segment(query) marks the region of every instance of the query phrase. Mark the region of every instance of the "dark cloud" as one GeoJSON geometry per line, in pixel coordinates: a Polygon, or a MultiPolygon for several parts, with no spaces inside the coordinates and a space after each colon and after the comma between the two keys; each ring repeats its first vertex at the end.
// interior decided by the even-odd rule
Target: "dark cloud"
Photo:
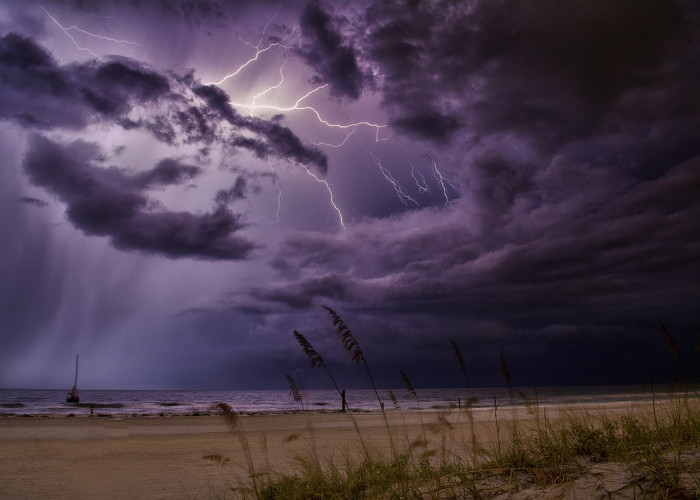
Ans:
{"type": "MultiPolygon", "coordinates": [[[[212,86],[200,86],[191,73],[178,76],[161,74],[135,61],[123,58],[113,58],[106,62],[93,62],[59,65],[48,52],[28,38],[13,33],[0,38],[0,117],[28,128],[53,129],[57,128],[84,129],[93,124],[110,122],[127,130],[146,129],[159,141],[169,145],[200,144],[242,148],[260,157],[276,156],[295,161],[324,172],[328,169],[326,157],[318,149],[306,147],[291,130],[275,121],[240,116],[228,102],[229,98],[222,90],[212,86]]],[[[36,184],[47,188],[68,204],[68,219],[87,234],[109,236],[116,247],[159,253],[172,257],[189,256],[212,259],[244,258],[252,247],[250,243],[232,235],[242,227],[239,218],[220,205],[212,214],[158,213],[152,211],[152,202],[140,192],[145,189],[181,183],[200,174],[202,168],[171,159],[163,159],[151,169],[132,175],[112,169],[102,169],[92,166],[97,154],[94,147],[82,142],[63,147],[46,139],[34,138],[25,162],[31,180],[36,184]]],[[[239,191],[229,191],[228,199],[239,191]]]]}
{"type": "Polygon", "coordinates": [[[248,184],[245,177],[242,176],[237,178],[234,184],[228,189],[218,191],[215,197],[216,202],[224,205],[232,203],[237,200],[241,199],[245,196],[248,184]]]}
{"type": "Polygon", "coordinates": [[[18,122],[28,127],[45,128],[63,127],[72,128],[83,128],[97,117],[110,120],[124,120],[134,106],[147,105],[169,94],[170,88],[167,79],[132,60],[118,59],[104,63],[89,63],[60,66],[47,51],[26,37],[11,33],[0,39],[0,67],[4,75],[1,80],[0,117],[18,122]]]}
{"type": "Polygon", "coordinates": [[[528,138],[540,147],[552,150],[571,140],[590,135],[602,128],[615,104],[626,92],[643,88],[654,89],[679,80],[670,75],[677,70],[669,66],[686,48],[693,29],[686,21],[681,3],[655,0],[581,3],[564,7],[555,1],[543,0],[528,2],[501,0],[492,2],[477,2],[470,6],[448,2],[426,2],[413,9],[385,2],[374,4],[366,13],[370,33],[363,51],[377,66],[384,78],[381,89],[395,125],[409,133],[431,140],[444,141],[461,129],[484,136],[496,133],[516,133],[528,138]],[[423,124],[433,123],[435,131],[423,124]]]}
{"type": "MultiPolygon", "coordinates": [[[[700,268],[695,257],[700,225],[700,209],[693,199],[700,190],[700,159],[683,162],[660,179],[635,184],[631,179],[617,179],[618,173],[557,159],[542,173],[518,177],[505,162],[484,166],[484,185],[503,185],[504,192],[490,202],[475,200],[494,216],[488,225],[476,226],[464,217],[466,206],[453,207],[436,222],[426,211],[352,226],[341,241],[329,235],[297,234],[280,247],[273,264],[286,279],[277,285],[246,290],[245,294],[263,311],[316,308],[327,302],[360,320],[369,348],[381,349],[379,321],[388,320],[409,339],[425,338],[445,345],[450,336],[461,338],[479,352],[508,344],[517,351],[518,364],[530,366],[523,357],[527,346],[542,345],[540,355],[561,354],[565,342],[575,342],[586,353],[594,337],[606,345],[620,345],[634,338],[653,339],[658,318],[673,318],[682,327],[679,333],[685,340],[692,332],[694,304],[698,296],[694,283],[700,278],[700,268]],[[512,193],[531,193],[532,199],[516,201],[512,193]]],[[[421,349],[410,340],[411,348],[392,350],[393,356],[410,358],[412,349],[421,349]]],[[[551,369],[566,371],[571,380],[582,381],[562,362],[551,369]]]]}
{"type": "Polygon", "coordinates": [[[97,120],[109,120],[127,130],[143,128],[151,132],[157,140],[170,145],[196,143],[230,145],[249,150],[260,157],[275,155],[315,167],[325,173],[328,160],[320,150],[305,146],[291,130],[275,121],[240,116],[230,105],[228,94],[215,86],[200,86],[191,73],[181,76],[159,74],[135,61],[124,58],[115,58],[104,63],[93,62],[59,66],[48,52],[28,38],[10,33],[0,40],[0,118],[14,121],[31,128],[46,128],[63,127],[80,129],[97,120]],[[233,129],[224,129],[221,124],[222,117],[233,129]],[[239,133],[252,133],[257,137],[251,138],[239,133]]]}
{"type": "Polygon", "coordinates": [[[358,293],[353,290],[352,280],[347,277],[333,272],[323,275],[313,276],[296,283],[277,288],[265,289],[255,289],[253,294],[260,299],[278,304],[283,304],[294,309],[309,309],[314,303],[317,298],[345,301],[359,297],[358,293]]]}
{"type": "Polygon", "coordinates": [[[76,75],[81,81],[79,88],[88,104],[101,115],[113,117],[121,116],[130,110],[133,102],[142,103],[153,101],[168,94],[170,90],[167,78],[144,68],[134,60],[122,59],[99,64],[87,65],[77,68],[76,75]]]}
{"type": "Polygon", "coordinates": [[[135,175],[130,180],[135,186],[144,188],[156,186],[165,186],[173,184],[180,184],[184,181],[192,179],[201,173],[201,168],[196,166],[182,163],[180,161],[170,158],[166,158],[161,160],[151,169],[135,175]]]}
{"type": "Polygon", "coordinates": [[[235,235],[243,226],[238,217],[221,206],[211,213],[199,215],[182,212],[155,211],[151,209],[152,203],[140,190],[154,183],[172,183],[184,173],[192,173],[192,167],[180,165],[170,160],[161,161],[152,171],[130,177],[122,172],[98,167],[93,164],[97,149],[95,145],[79,141],[63,146],[40,136],[33,136],[24,164],[31,181],[57,195],[67,206],[67,219],[87,234],[109,237],[116,248],[160,254],[171,258],[188,257],[207,259],[244,259],[253,247],[251,243],[235,235]]]}
{"type": "Polygon", "coordinates": [[[1,80],[0,117],[12,120],[29,127],[50,128],[58,127],[83,128],[96,117],[113,120],[122,119],[136,105],[145,105],[167,95],[170,89],[166,78],[141,66],[138,62],[123,59],[102,63],[89,63],[60,66],[47,51],[28,38],[10,32],[0,40],[0,66],[3,75],[1,80]]]}
{"type": "Polygon", "coordinates": [[[255,118],[246,119],[246,128],[267,138],[267,147],[285,159],[290,159],[309,166],[315,166],[321,173],[326,173],[328,166],[326,157],[319,149],[307,147],[300,140],[290,129],[275,122],[255,118]]]}
{"type": "Polygon", "coordinates": [[[265,141],[248,137],[236,137],[231,139],[231,144],[239,147],[243,147],[262,157],[274,153],[286,159],[291,159],[297,162],[313,166],[325,173],[327,169],[327,158],[321,151],[315,148],[305,146],[297,136],[288,128],[278,123],[280,116],[276,116],[270,121],[252,117],[243,117],[236,112],[229,102],[229,97],[224,91],[214,85],[204,85],[195,88],[195,94],[205,100],[210,110],[232,125],[252,132],[264,138],[265,141]]]}
{"type": "Polygon", "coordinates": [[[401,114],[404,115],[391,121],[393,126],[411,135],[418,136],[437,143],[446,143],[451,137],[460,127],[458,119],[454,116],[442,114],[442,112],[431,108],[428,105],[421,109],[420,105],[416,106],[408,106],[413,109],[407,109],[401,114]]]}
{"type": "Polygon", "coordinates": [[[358,99],[363,89],[365,79],[359,67],[353,46],[343,44],[343,38],[336,28],[334,19],[317,2],[310,2],[306,7],[300,18],[303,37],[303,46],[298,50],[304,61],[320,75],[320,81],[329,83],[331,87],[331,93],[336,96],[358,99]]]}
{"type": "Polygon", "coordinates": [[[48,206],[47,202],[37,198],[27,196],[19,197],[19,201],[26,204],[33,205],[39,207],[43,207],[41,208],[48,206]]]}
{"type": "MultiPolygon", "coordinates": [[[[66,205],[67,220],[87,234],[103,236],[116,247],[164,256],[222,260],[250,256],[245,266],[148,259],[103,248],[102,240],[67,244],[74,232],[55,223],[56,203],[35,211],[34,191],[17,172],[2,170],[0,203],[12,224],[0,225],[6,243],[0,249],[10,273],[0,303],[14,350],[66,319],[83,315],[54,299],[75,288],[72,244],[98,249],[111,264],[136,263],[131,288],[100,285],[106,305],[128,296],[135,303],[118,310],[102,305],[98,325],[114,322],[108,330],[111,340],[105,352],[121,341],[130,358],[136,339],[160,355],[165,344],[170,367],[151,376],[149,383],[220,384],[205,371],[269,387],[282,382],[278,372],[309,365],[290,334],[295,328],[307,335],[349,387],[363,384],[339,344],[323,304],[335,307],[358,337],[382,386],[400,384],[398,369],[405,369],[417,385],[461,385],[448,339],[458,340],[477,386],[499,384],[498,355],[503,347],[515,384],[638,383],[660,375],[669,380],[675,371],[665,358],[657,321],[663,319],[689,353],[698,329],[700,146],[700,34],[697,8],[692,2],[655,0],[567,3],[550,0],[482,0],[467,2],[437,2],[275,3],[275,16],[257,4],[219,5],[231,23],[240,15],[241,40],[280,41],[257,28],[289,34],[288,25],[301,19],[302,34],[263,54],[228,86],[250,93],[276,80],[283,56],[297,55],[279,95],[303,95],[298,82],[328,82],[332,100],[323,102],[323,91],[313,98],[323,116],[339,123],[361,118],[389,124],[379,141],[362,127],[339,149],[328,148],[328,157],[299,138],[326,140],[330,133],[300,112],[263,120],[235,110],[223,88],[201,84],[193,71],[166,72],[127,58],[62,65],[31,39],[12,34],[0,39],[0,113],[4,129],[23,137],[27,129],[50,130],[30,141],[23,166],[29,180],[66,205]],[[329,185],[346,220],[339,232],[293,229],[318,227],[308,221],[311,187],[291,182],[286,172],[237,166],[248,157],[288,159],[323,172],[333,167],[329,185]],[[281,181],[263,203],[279,195],[280,221],[250,231],[266,250],[256,261],[250,242],[241,238],[243,222],[229,210],[247,204],[245,198],[266,188],[268,178],[281,181]],[[105,130],[121,144],[141,135],[165,151],[152,165],[109,166],[118,151],[89,143],[105,130]],[[170,212],[156,197],[167,199],[172,188],[196,182],[210,188],[205,213],[170,212]],[[417,200],[416,207],[403,207],[367,151],[417,200]],[[168,326],[162,320],[123,322],[152,308],[154,317],[184,310],[168,326]],[[145,287],[140,265],[153,272],[145,287]],[[78,130],[86,142],[67,142],[78,130]],[[209,176],[217,160],[221,177],[209,176]],[[34,302],[42,315],[26,314],[34,302]]],[[[197,23],[161,24],[177,65],[195,64],[203,46],[214,46],[217,34],[188,39],[197,23]]],[[[202,64],[205,71],[231,64],[215,55],[202,64]]],[[[199,13],[212,21],[218,10],[206,2],[199,13]]],[[[24,144],[19,140],[15,146],[14,164],[21,162],[24,144]]],[[[113,13],[137,15],[118,1],[113,13]]],[[[119,159],[125,162],[138,146],[135,141],[119,159]]],[[[78,57],[71,46],[55,57],[78,57]]],[[[182,8],[166,19],[173,22],[187,13],[182,8]]],[[[156,46],[161,32],[155,28],[149,41],[156,46]]]]}
{"type": "Polygon", "coordinates": [[[59,126],[73,128],[83,128],[87,122],[86,110],[75,87],[68,77],[59,67],[50,54],[27,38],[11,33],[0,39],[0,118],[12,120],[30,127],[50,127],[59,126]]]}

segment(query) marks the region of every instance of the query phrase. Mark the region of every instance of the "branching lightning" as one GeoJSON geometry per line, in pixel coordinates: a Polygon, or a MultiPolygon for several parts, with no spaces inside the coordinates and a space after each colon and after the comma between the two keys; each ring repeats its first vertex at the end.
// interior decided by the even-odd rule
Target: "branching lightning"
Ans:
{"type": "MultiPolygon", "coordinates": [[[[252,97],[251,102],[252,105],[255,106],[255,101],[259,98],[274,90],[279,88],[283,85],[284,81],[284,77],[283,70],[286,63],[286,58],[280,67],[279,71],[280,79],[278,83],[267,88],[259,92],[252,97]]],[[[252,117],[254,113],[255,108],[253,106],[250,110],[250,116],[252,117]]]]}
{"type": "Polygon", "coordinates": [[[419,194],[427,193],[432,194],[427,184],[427,182],[424,176],[420,170],[416,169],[412,162],[409,159],[408,162],[411,167],[411,175],[417,187],[419,194]],[[416,173],[420,176],[420,180],[417,178],[416,173]]]}
{"type": "Polygon", "coordinates": [[[339,222],[341,227],[345,228],[343,216],[341,211],[335,202],[334,195],[329,183],[312,172],[310,168],[306,165],[300,162],[294,160],[290,158],[284,158],[289,162],[301,166],[305,170],[307,174],[313,178],[319,183],[324,185],[329,194],[329,199],[331,204],[337,213],[339,218],[339,222]]]}
{"type": "Polygon", "coordinates": [[[253,44],[244,40],[239,36],[239,40],[248,45],[252,48],[255,49],[259,48],[262,43],[264,37],[270,24],[274,21],[278,14],[277,12],[273,15],[272,15],[265,25],[261,32],[260,37],[258,41],[258,44],[254,46],[253,44]]]}
{"type": "Polygon", "coordinates": [[[232,72],[226,75],[220,80],[216,82],[212,82],[204,83],[204,85],[220,85],[231,78],[235,77],[247,67],[256,61],[264,53],[272,49],[272,48],[280,46],[285,47],[284,42],[294,35],[296,32],[296,27],[285,37],[279,41],[270,43],[265,47],[261,49],[262,42],[262,38],[264,35],[265,31],[274,17],[274,15],[268,22],[263,31],[260,39],[257,45],[254,45],[239,38],[241,42],[247,45],[255,50],[255,54],[232,72]]]}
{"type": "MultiPolygon", "coordinates": [[[[339,148],[345,145],[360,126],[375,128],[375,142],[386,141],[389,137],[382,137],[381,132],[387,125],[363,121],[345,124],[332,122],[324,118],[316,107],[303,103],[309,98],[329,86],[329,84],[322,84],[308,91],[302,95],[291,105],[286,106],[270,103],[259,104],[258,101],[273,91],[282,87],[285,82],[284,68],[287,60],[286,57],[279,69],[279,78],[276,83],[255,93],[248,103],[231,100],[229,104],[238,109],[247,109],[251,117],[259,111],[268,111],[278,113],[285,113],[295,111],[305,111],[313,113],[319,123],[331,129],[346,130],[347,134],[339,144],[333,144],[325,142],[312,143],[315,145],[339,148]]],[[[266,52],[278,46],[285,47],[284,42],[296,34],[296,26],[282,41],[272,42],[263,46],[266,31],[276,16],[268,20],[256,45],[239,38],[243,43],[251,48],[256,52],[251,57],[218,81],[206,83],[204,85],[220,85],[238,75],[249,66],[255,63],[266,52]]],[[[324,185],[329,194],[331,204],[338,215],[341,227],[345,227],[342,213],[335,201],[334,194],[328,182],[314,173],[305,165],[289,158],[285,158],[291,163],[301,166],[315,181],[324,185]]],[[[405,192],[403,188],[381,164],[378,158],[374,157],[382,175],[392,184],[400,200],[407,206],[409,201],[419,207],[418,202],[405,192]]],[[[276,177],[274,177],[278,192],[278,215],[281,192],[276,177]]]]}
{"type": "MultiPolygon", "coordinates": [[[[265,110],[278,112],[303,111],[310,111],[315,115],[318,121],[329,128],[346,129],[352,129],[361,126],[366,126],[375,129],[375,133],[376,143],[387,138],[380,138],[380,130],[388,126],[365,121],[356,122],[348,124],[344,124],[332,123],[323,118],[320,113],[315,107],[301,104],[304,100],[330,85],[326,83],[315,88],[307,92],[297,99],[293,105],[289,106],[281,106],[270,104],[256,104],[253,102],[249,104],[231,101],[230,104],[237,108],[247,108],[251,110],[251,114],[258,110],[265,110]]],[[[260,92],[259,94],[264,94],[273,88],[260,92]]],[[[283,82],[274,86],[276,88],[280,86],[283,82]]]]}
{"type": "Polygon", "coordinates": [[[82,47],[71,34],[70,31],[76,31],[85,35],[99,39],[115,43],[139,46],[143,46],[139,43],[127,40],[122,40],[104,36],[92,33],[77,27],[73,25],[69,27],[65,27],[47,10],[42,5],[41,8],[45,13],[63,32],[72,42],[78,50],[87,52],[97,59],[101,62],[105,61],[98,55],[87,47],[82,47]]]}
{"type": "Polygon", "coordinates": [[[350,130],[342,141],[338,144],[332,144],[324,142],[310,143],[316,146],[326,146],[334,148],[339,148],[345,145],[350,138],[355,132],[357,130],[357,126],[350,129],[350,130]]]}
{"type": "MultiPolygon", "coordinates": [[[[367,126],[375,129],[375,141],[387,140],[380,137],[380,130],[387,126],[366,121],[347,124],[333,123],[323,118],[320,113],[314,106],[302,105],[302,102],[314,94],[329,86],[328,84],[324,84],[310,90],[297,99],[292,106],[281,106],[270,104],[257,104],[257,100],[263,97],[284,84],[284,72],[285,60],[279,68],[279,80],[274,84],[254,94],[249,104],[231,101],[231,105],[237,108],[249,109],[250,116],[254,116],[255,112],[259,110],[265,110],[277,112],[304,111],[311,111],[316,117],[318,121],[327,127],[337,129],[348,130],[347,136],[338,145],[321,142],[315,144],[338,148],[345,144],[360,126],[367,126]]],[[[336,203],[333,191],[329,183],[311,171],[309,167],[300,162],[287,158],[285,159],[291,163],[301,166],[307,174],[317,182],[323,184],[329,195],[329,201],[338,215],[340,226],[345,228],[344,220],[342,212],[336,203]]],[[[235,76],[247,66],[255,61],[262,51],[258,46],[255,56],[226,77],[230,78],[235,76]]],[[[406,194],[394,179],[393,184],[398,193],[406,194]]],[[[282,195],[278,183],[277,186],[279,195],[277,199],[282,195]]],[[[408,199],[417,204],[410,196],[406,195],[408,199]]],[[[387,172],[385,176],[390,175],[387,179],[391,178],[391,174],[387,172]]],[[[223,83],[227,78],[215,84],[223,83]]]]}
{"type": "Polygon", "coordinates": [[[398,198],[404,206],[408,206],[409,201],[413,203],[418,207],[420,206],[418,202],[412,197],[406,193],[401,185],[392,175],[387,169],[383,167],[379,158],[370,151],[368,152],[372,157],[379,170],[387,181],[392,185],[398,198]]]}
{"type": "Polygon", "coordinates": [[[436,179],[440,185],[442,189],[443,194],[446,200],[444,206],[447,207],[452,201],[449,197],[448,190],[448,186],[456,192],[459,192],[455,186],[445,177],[439,169],[437,163],[433,157],[428,153],[427,156],[433,164],[434,168],[434,175],[436,179]]]}
{"type": "MultiPolygon", "coordinates": [[[[300,95],[292,104],[282,105],[268,100],[274,91],[283,87],[285,83],[285,66],[287,62],[286,56],[278,68],[279,77],[274,84],[253,94],[249,102],[239,102],[232,98],[229,104],[237,108],[248,110],[251,117],[259,112],[286,113],[299,111],[312,113],[320,124],[330,129],[344,131],[345,137],[338,143],[321,142],[311,143],[317,146],[340,148],[346,145],[355,132],[361,127],[373,128],[375,132],[375,143],[391,139],[383,130],[388,129],[388,125],[364,120],[351,123],[339,123],[331,121],[323,115],[318,107],[308,103],[311,98],[329,87],[328,83],[319,85],[300,95]]],[[[209,82],[204,85],[220,85],[236,77],[259,60],[267,52],[278,47],[290,49],[285,43],[299,31],[296,26],[282,39],[265,42],[265,35],[276,15],[267,21],[256,43],[239,38],[242,43],[254,51],[251,57],[217,81],[209,82]]],[[[43,11],[63,32],[72,42],[78,50],[84,51],[100,61],[104,62],[100,56],[88,48],[80,45],[73,35],[76,33],[114,43],[141,46],[136,42],[112,38],[92,33],[76,26],[65,27],[47,10],[42,6],[43,11]]],[[[421,206],[417,198],[411,195],[382,163],[378,156],[368,151],[381,174],[392,187],[400,202],[407,207],[411,205],[421,206]]],[[[454,193],[460,193],[441,171],[436,160],[429,153],[428,156],[433,166],[433,176],[441,188],[445,208],[453,201],[454,193]]],[[[338,215],[340,227],[346,228],[342,212],[337,204],[333,190],[330,184],[318,174],[314,173],[307,165],[290,158],[284,158],[289,162],[299,166],[318,183],[323,184],[329,196],[330,204],[338,215]]],[[[418,195],[432,194],[428,181],[423,173],[409,160],[411,178],[415,184],[418,195]]],[[[282,196],[282,188],[270,158],[267,159],[272,180],[277,191],[274,224],[279,222],[282,196]]],[[[514,144],[514,148],[524,154],[514,144]]]]}

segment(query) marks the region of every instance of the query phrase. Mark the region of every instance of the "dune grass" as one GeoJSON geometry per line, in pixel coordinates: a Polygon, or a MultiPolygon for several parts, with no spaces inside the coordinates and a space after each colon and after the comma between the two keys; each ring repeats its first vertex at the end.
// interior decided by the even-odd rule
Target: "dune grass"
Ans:
{"type": "Polygon", "coordinates": [[[597,464],[612,463],[621,465],[625,472],[625,481],[615,490],[626,490],[627,495],[620,498],[696,498],[700,497],[700,409],[698,402],[682,399],[660,403],[661,411],[655,420],[650,412],[620,416],[605,416],[586,411],[572,411],[537,425],[532,418],[506,421],[497,445],[495,435],[479,438],[476,462],[470,452],[471,436],[462,434],[470,426],[455,410],[426,422],[416,434],[405,439],[398,435],[393,436],[397,454],[370,449],[359,456],[348,454],[322,459],[310,449],[306,456],[299,456],[291,472],[275,474],[257,472],[251,464],[247,474],[240,475],[234,493],[241,498],[267,499],[378,498],[484,498],[513,494],[527,488],[543,491],[551,487],[566,485],[584,476],[597,464]],[[456,441],[467,439],[466,443],[447,444],[452,439],[456,441]],[[465,444],[464,453],[460,452],[460,444],[465,444]],[[422,435],[431,434],[429,442],[422,435]]]}
{"type": "MultiPolygon", "coordinates": [[[[466,399],[461,407],[442,412],[421,414],[418,429],[406,425],[396,397],[390,394],[394,407],[391,425],[365,357],[356,339],[334,310],[327,308],[341,336],[341,341],[356,362],[364,364],[379,403],[389,448],[384,451],[371,447],[351,409],[347,412],[361,450],[359,454],[334,455],[321,459],[313,443],[313,430],[309,425],[310,449],[306,455],[297,457],[296,467],[289,473],[262,473],[255,470],[249,447],[233,410],[226,405],[220,406],[246,452],[247,462],[232,491],[237,497],[258,499],[433,498],[490,498],[502,495],[509,496],[534,487],[536,498],[556,489],[572,485],[599,464],[614,464],[623,472],[624,480],[611,490],[601,481],[597,491],[598,497],[639,498],[700,498],[700,401],[691,382],[686,392],[660,401],[652,394],[652,403],[641,409],[630,406],[625,412],[611,415],[573,406],[552,417],[552,409],[540,406],[537,398],[516,402],[505,357],[501,349],[499,363],[510,393],[510,411],[505,411],[494,402],[492,410],[495,431],[486,434],[477,429],[464,359],[456,344],[451,342],[460,369],[464,374],[466,399]]],[[[321,357],[304,336],[295,331],[294,335],[314,367],[322,367],[338,391],[337,384],[321,357]]],[[[303,406],[303,399],[293,378],[286,374],[292,397],[303,406]]],[[[406,373],[400,372],[408,394],[419,405],[416,391],[406,373]]],[[[662,325],[662,333],[670,345],[676,346],[670,333],[662,325]]],[[[205,459],[225,464],[227,457],[209,456],[205,459]]]]}

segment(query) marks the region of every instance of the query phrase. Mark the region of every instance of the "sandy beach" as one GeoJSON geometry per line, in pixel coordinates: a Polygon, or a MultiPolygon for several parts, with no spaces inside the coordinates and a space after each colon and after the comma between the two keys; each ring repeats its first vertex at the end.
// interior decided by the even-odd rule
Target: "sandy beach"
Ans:
{"type": "MultiPolygon", "coordinates": [[[[238,477],[247,477],[249,467],[241,436],[250,448],[255,472],[293,472],[298,457],[309,457],[315,448],[323,459],[332,458],[340,461],[361,455],[361,444],[351,418],[342,413],[281,414],[241,415],[235,433],[221,415],[109,418],[80,416],[76,417],[10,417],[0,419],[0,496],[7,498],[230,498],[237,496],[231,490],[238,477]],[[227,459],[223,465],[212,456],[227,459]]],[[[426,437],[436,445],[445,435],[450,453],[463,454],[470,453],[469,425],[464,411],[387,411],[396,447],[405,447],[407,442],[427,430],[426,437]]],[[[353,414],[365,443],[376,452],[389,452],[390,446],[385,425],[379,412],[353,414]]],[[[481,444],[492,441],[495,435],[493,409],[474,411],[476,430],[481,444]]],[[[628,402],[576,408],[568,405],[564,410],[615,414],[631,412],[633,407],[628,402]]],[[[534,418],[525,407],[518,411],[518,422],[525,425],[534,418]]],[[[549,418],[556,418],[561,408],[548,408],[549,418]]],[[[502,421],[508,420],[512,410],[500,409],[502,421]]]]}
{"type": "MultiPolygon", "coordinates": [[[[294,457],[308,455],[311,449],[307,425],[312,425],[314,439],[319,449],[341,454],[347,449],[354,453],[356,435],[350,418],[342,414],[273,414],[241,416],[238,428],[241,434],[233,433],[223,416],[200,416],[117,418],[12,417],[0,419],[0,497],[9,498],[220,498],[233,495],[228,493],[238,474],[247,475],[247,462],[238,435],[245,435],[256,461],[256,470],[277,472],[290,471],[294,464],[294,457]],[[204,458],[207,454],[231,458],[225,465],[204,458]]],[[[368,440],[376,444],[385,439],[386,435],[379,414],[365,414],[356,416],[368,440]]]]}

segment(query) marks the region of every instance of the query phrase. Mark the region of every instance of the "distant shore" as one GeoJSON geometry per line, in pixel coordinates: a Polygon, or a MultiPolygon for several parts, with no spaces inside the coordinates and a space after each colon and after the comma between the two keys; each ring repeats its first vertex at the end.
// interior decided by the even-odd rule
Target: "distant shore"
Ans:
{"type": "MultiPolygon", "coordinates": [[[[299,457],[309,456],[312,450],[335,460],[357,457],[360,452],[358,436],[351,417],[339,412],[241,414],[234,434],[223,416],[217,415],[156,417],[37,417],[30,418],[18,416],[0,418],[0,473],[3,497],[12,498],[164,498],[222,498],[240,478],[247,475],[246,455],[241,444],[242,435],[249,445],[255,471],[272,474],[293,472],[299,457]]],[[[454,436],[464,436],[468,429],[466,412],[455,410],[392,411],[386,412],[395,439],[402,440],[431,429],[427,439],[437,442],[441,437],[437,424],[449,422],[454,436]]],[[[568,412],[587,412],[594,415],[623,415],[650,410],[650,403],[639,401],[541,407],[551,421],[568,412]]],[[[353,413],[363,439],[378,453],[386,453],[390,446],[381,411],[353,413]]],[[[476,432],[482,444],[492,440],[496,432],[494,409],[480,408],[473,411],[476,432]]],[[[523,405],[515,411],[522,425],[534,425],[534,418],[529,408],[523,405]]],[[[467,453],[468,439],[455,439],[451,453],[467,453]]],[[[500,419],[505,422],[513,413],[511,409],[500,409],[500,419]]]]}

